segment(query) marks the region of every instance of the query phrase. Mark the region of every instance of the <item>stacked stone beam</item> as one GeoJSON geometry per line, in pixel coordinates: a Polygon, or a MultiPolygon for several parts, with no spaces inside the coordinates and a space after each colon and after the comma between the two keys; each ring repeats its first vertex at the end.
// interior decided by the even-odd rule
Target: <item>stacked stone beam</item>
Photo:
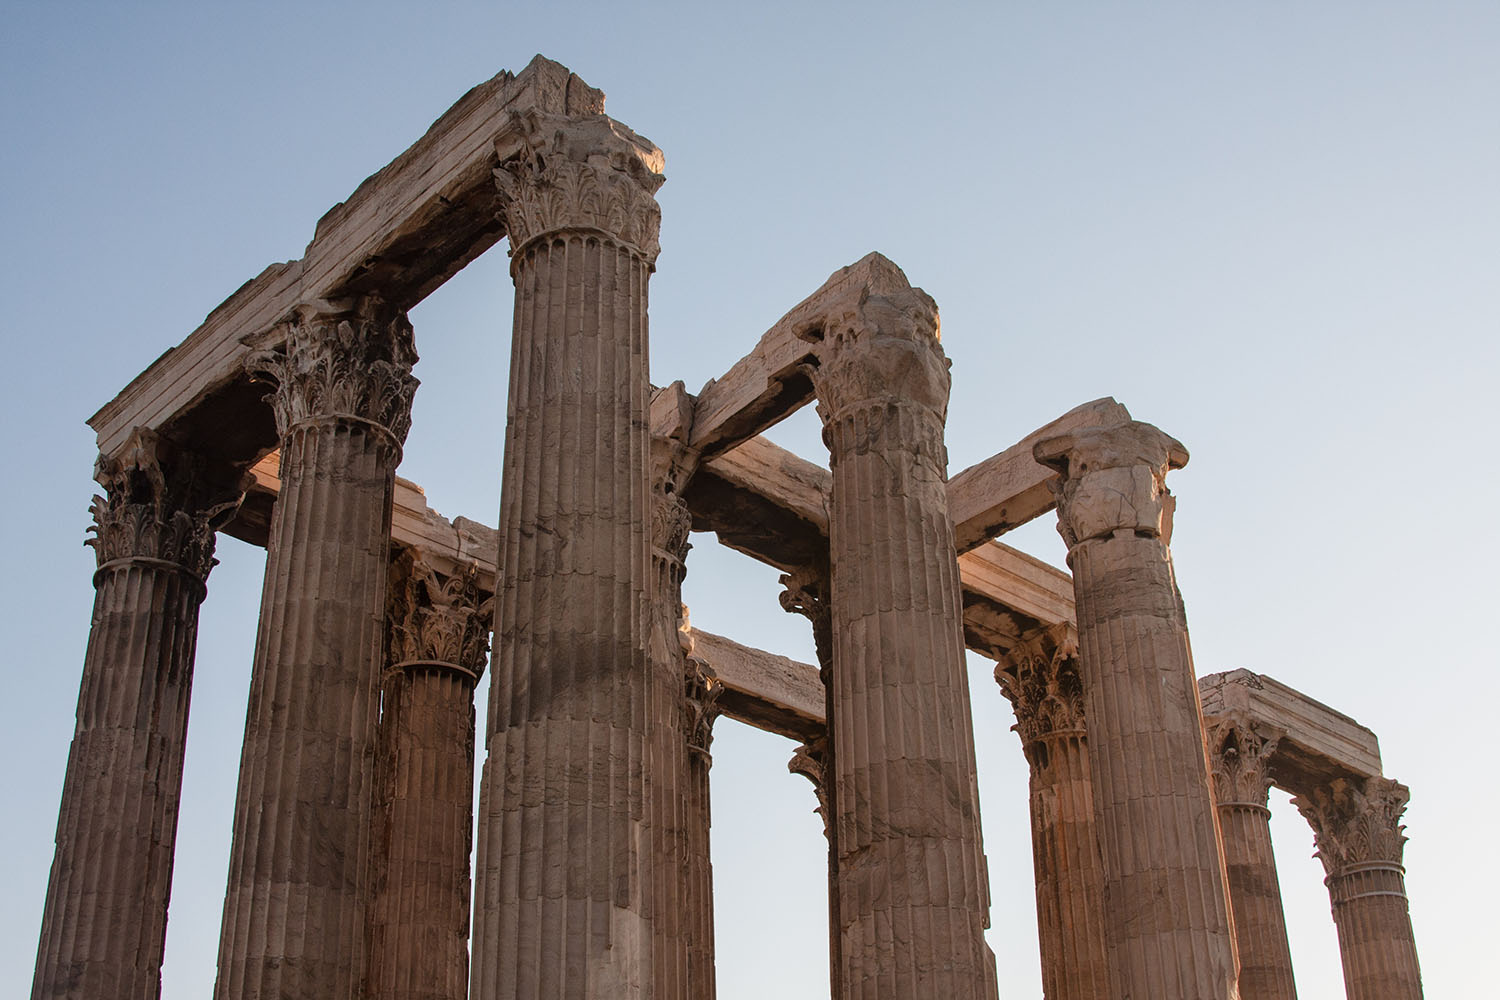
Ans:
{"type": "Polygon", "coordinates": [[[1269,764],[1281,736],[1235,712],[1207,719],[1209,758],[1222,833],[1226,867],[1240,967],[1239,985],[1241,1000],[1295,1000],[1296,992],[1285,920],[1269,825],[1268,791],[1271,784],[1269,764]]]}
{"type": "Polygon", "coordinates": [[[1076,634],[1063,623],[1026,634],[997,667],[994,675],[1014,708],[1023,749],[1030,766],[1030,808],[1043,988],[1047,1000],[1104,1000],[1108,995],[1108,971],[1103,922],[1103,875],[1094,818],[1082,682],[1078,668],[1076,634]]]}
{"type": "Polygon", "coordinates": [[[281,437],[281,488],[273,515],[241,764],[215,996],[222,1000],[289,996],[348,1000],[365,995],[374,776],[394,475],[408,428],[414,388],[412,330],[404,315],[369,296],[352,302],[309,304],[286,327],[284,346],[249,357],[250,372],[276,386],[271,401],[281,437]]]}
{"type": "Polygon", "coordinates": [[[497,630],[481,792],[471,993],[478,1000],[646,996],[651,989],[656,930],[651,919],[651,871],[648,623],[649,617],[650,515],[646,289],[658,247],[661,152],[605,115],[566,117],[530,113],[519,122],[526,149],[496,173],[505,208],[516,292],[501,506],[497,630]]]}
{"type": "Polygon", "coordinates": [[[390,666],[383,685],[380,754],[377,770],[377,842],[370,952],[370,997],[374,1000],[462,1000],[467,995],[475,719],[473,690],[485,667],[492,602],[481,597],[473,564],[443,579],[419,558],[404,550],[393,565],[388,613],[390,666]]]}
{"type": "Polygon", "coordinates": [[[1319,857],[1324,866],[1339,943],[1348,1000],[1419,1000],[1424,995],[1405,888],[1402,859],[1406,837],[1400,820],[1409,798],[1409,789],[1397,782],[1380,776],[1362,779],[1340,778],[1296,797],[1292,800],[1313,828],[1319,857]]]}
{"type": "Polygon", "coordinates": [[[1056,489],[1060,525],[1073,575],[1088,732],[1087,746],[1104,873],[1104,924],[1112,997],[1220,1000],[1237,997],[1237,963],[1216,814],[1208,777],[1202,721],[1185,617],[1169,553],[1171,500],[1164,484],[1167,470],[1187,463],[1186,449],[1149,424],[1131,422],[1114,427],[1085,429],[1038,442],[1034,457],[1062,473],[1056,489]]]}
{"type": "Polygon", "coordinates": [[[971,717],[964,656],[958,570],[946,492],[946,458],[943,435],[949,387],[948,365],[939,344],[936,305],[882,257],[869,284],[800,333],[815,343],[816,364],[811,371],[833,472],[830,517],[834,767],[842,994],[843,998],[905,997],[992,998],[996,993],[993,958],[982,936],[988,921],[988,891],[981,843],[971,717]]]}
{"type": "Polygon", "coordinates": [[[175,451],[151,432],[137,431],[120,455],[100,461],[96,475],[107,492],[93,503],[96,597],[63,793],[32,990],[33,1000],[94,1000],[106,997],[154,997],[159,995],[199,609],[213,562],[215,525],[234,510],[238,501],[206,502],[213,492],[202,463],[175,451]]]}

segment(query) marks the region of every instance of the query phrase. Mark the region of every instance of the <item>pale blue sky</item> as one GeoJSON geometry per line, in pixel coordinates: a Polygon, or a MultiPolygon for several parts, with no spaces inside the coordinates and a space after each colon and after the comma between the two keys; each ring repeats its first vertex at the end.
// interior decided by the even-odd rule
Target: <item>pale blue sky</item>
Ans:
{"type": "MultiPolygon", "coordinates": [[[[1489,720],[1500,695],[1493,630],[1499,482],[1490,427],[1500,366],[1500,8],[1492,3],[779,5],[109,4],[7,2],[0,11],[0,296],[11,375],[0,409],[10,449],[0,522],[11,569],[0,581],[12,721],[0,737],[13,818],[0,833],[0,996],[28,991],[91,601],[92,554],[83,548],[94,446],[83,420],[267,262],[299,257],[320,215],[411,142],[468,87],[544,52],[608,93],[608,110],[666,151],[662,254],[652,288],[652,378],[698,386],[730,366],[770,323],[842,265],[880,249],[937,299],[954,374],[949,439],[952,472],[980,460],[1081,401],[1109,394],[1188,444],[1194,460],[1172,480],[1180,500],[1174,548],[1200,674],[1243,666],[1269,674],[1356,717],[1379,734],[1387,773],[1411,785],[1407,857],[1412,912],[1429,996],[1480,996],[1488,952],[1499,933],[1488,861],[1500,811],[1488,789],[1489,720]]],[[[721,998],[825,996],[822,842],[809,786],[784,770],[791,744],[722,722],[716,739],[715,836],[721,998]]],[[[226,539],[204,608],[166,975],[166,1000],[206,997],[211,981],[263,555],[226,539]]],[[[423,484],[437,510],[495,520],[512,289],[496,249],[413,310],[423,379],[402,474],[423,484]]],[[[1023,758],[989,665],[975,659],[972,680],[1002,997],[1040,996],[1023,758]]],[[[695,624],[811,660],[804,622],[779,611],[774,575],[696,535],[687,588],[695,624]]],[[[1282,797],[1272,806],[1299,988],[1307,998],[1341,995],[1336,943],[1309,831],[1282,797]]],[[[813,416],[802,413],[774,435],[809,458],[821,455],[813,416]]],[[[1049,523],[1023,529],[1016,544],[1058,563],[1063,551],[1049,523]]]]}

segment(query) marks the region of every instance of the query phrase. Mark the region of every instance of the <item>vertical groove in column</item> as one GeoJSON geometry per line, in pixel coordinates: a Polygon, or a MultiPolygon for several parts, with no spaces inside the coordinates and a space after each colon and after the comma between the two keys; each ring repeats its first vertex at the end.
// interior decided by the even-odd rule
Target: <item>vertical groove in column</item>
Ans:
{"type": "Polygon", "coordinates": [[[1094,821],[1081,679],[1078,668],[1076,634],[1065,625],[1027,633],[995,670],[995,676],[1015,710],[1019,735],[1030,766],[1030,798],[1039,936],[1044,994],[1049,1000],[1108,1000],[1108,975],[1102,917],[1104,880],[1094,821]]]}
{"type": "Polygon", "coordinates": [[[118,455],[100,460],[96,476],[109,495],[95,498],[96,596],[56,834],[56,848],[45,902],[32,993],[33,1000],[92,1000],[99,997],[154,997],[159,995],[199,608],[213,559],[215,525],[237,507],[237,498],[209,505],[237,491],[215,482],[206,463],[144,430],[137,430],[118,455]]]}
{"type": "Polygon", "coordinates": [[[501,505],[496,661],[486,728],[487,757],[482,778],[471,989],[476,1000],[645,996],[650,993],[655,947],[652,784],[659,761],[648,751],[651,674],[647,656],[650,574],[646,329],[646,281],[655,257],[659,212],[652,196],[661,182],[659,150],[602,115],[574,119],[529,112],[519,123],[526,149],[496,173],[512,250],[516,303],[501,505]]]}
{"type": "Polygon", "coordinates": [[[1409,797],[1409,789],[1394,780],[1380,777],[1361,778],[1336,778],[1327,785],[1310,790],[1292,800],[1313,827],[1320,860],[1324,863],[1340,949],[1348,1000],[1420,1000],[1423,993],[1401,862],[1406,838],[1400,821],[1409,797]]]}
{"type": "Polygon", "coordinates": [[[1235,711],[1205,718],[1208,753],[1223,840],[1228,885],[1240,965],[1239,986],[1242,1000],[1295,1000],[1296,994],[1284,914],[1269,827],[1268,790],[1271,784],[1269,768],[1282,734],[1235,711]]]}
{"type": "Polygon", "coordinates": [[[484,666],[492,602],[480,600],[477,567],[471,565],[444,579],[409,551],[393,561],[388,611],[390,668],[384,688],[386,699],[380,723],[382,751],[377,772],[382,792],[377,810],[376,884],[370,940],[370,995],[373,1000],[462,1000],[467,995],[469,966],[470,856],[473,809],[474,715],[473,690],[484,666]]]}
{"type": "Polygon", "coordinates": [[[282,436],[281,489],[273,515],[240,771],[215,997],[222,1000],[286,996],[352,1000],[366,994],[376,738],[394,474],[417,382],[409,373],[416,358],[406,317],[369,296],[338,312],[325,306],[300,308],[281,348],[252,355],[247,364],[253,374],[277,385],[271,400],[282,436]]]}
{"type": "Polygon", "coordinates": [[[812,373],[833,471],[830,517],[833,648],[833,719],[839,907],[844,998],[915,997],[992,998],[996,992],[993,959],[982,935],[988,918],[955,550],[946,497],[946,458],[942,437],[948,390],[947,365],[937,342],[937,307],[890,263],[873,255],[859,265],[871,269],[869,282],[827,313],[817,345],[818,364],[812,373]]]}
{"type": "Polygon", "coordinates": [[[1186,449],[1150,425],[1130,423],[1116,427],[1083,430],[1037,443],[1036,459],[1063,472],[1055,489],[1075,587],[1079,656],[1084,682],[1087,747],[1103,868],[1105,935],[1112,997],[1220,1000],[1237,997],[1237,965],[1220,838],[1206,763],[1202,722],[1187,635],[1163,530],[1166,470],[1186,463],[1186,449]]]}

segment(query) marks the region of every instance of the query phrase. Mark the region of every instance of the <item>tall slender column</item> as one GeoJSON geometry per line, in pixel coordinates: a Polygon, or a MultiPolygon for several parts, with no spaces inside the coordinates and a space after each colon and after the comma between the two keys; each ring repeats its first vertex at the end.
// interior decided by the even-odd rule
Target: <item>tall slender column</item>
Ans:
{"type": "Polygon", "coordinates": [[[251,374],[276,385],[270,401],[281,437],[281,486],[272,521],[241,764],[215,996],[220,1000],[280,997],[350,1000],[365,995],[374,770],[394,479],[416,386],[411,327],[404,316],[375,299],[302,307],[287,328],[284,346],[249,357],[251,374]]]}
{"type": "Polygon", "coordinates": [[[686,818],[686,859],[682,866],[686,883],[684,911],[687,919],[688,971],[686,996],[691,1000],[713,1000],[716,994],[714,909],[710,834],[711,824],[710,774],[712,763],[711,750],[714,724],[719,714],[718,699],[723,689],[709,665],[700,658],[689,654],[686,659],[688,772],[684,799],[686,818]]]}
{"type": "Polygon", "coordinates": [[[839,905],[838,852],[836,830],[831,818],[835,815],[836,788],[831,778],[835,771],[833,763],[833,713],[832,694],[833,644],[831,611],[829,598],[830,572],[826,564],[800,568],[779,578],[784,588],[779,600],[784,610],[805,616],[811,621],[820,679],[825,693],[825,729],[821,736],[797,748],[788,764],[789,771],[805,776],[813,785],[819,804],[816,811],[821,817],[828,846],[828,890],[830,997],[842,997],[841,923],[839,905]]]}
{"type": "Polygon", "coordinates": [[[1105,877],[1104,910],[1112,997],[1164,1000],[1223,1000],[1236,997],[1237,965],[1219,834],[1207,769],[1201,714],[1183,610],[1168,551],[1172,503],[1164,481],[1167,470],[1186,464],[1186,449],[1150,424],[1131,422],[1114,427],[1085,429],[1037,443],[1035,459],[1062,472],[1056,486],[1060,531],[1069,547],[1067,561],[1073,572],[1095,812],[1105,877]]]}
{"type": "Polygon", "coordinates": [[[1064,623],[1027,633],[996,668],[995,677],[1014,709],[1022,747],[1030,767],[1030,807],[1043,987],[1046,1000],[1108,1000],[1107,960],[1103,925],[1103,875],[1095,826],[1082,685],[1077,657],[1077,637],[1072,627],[1064,623]]]}
{"type": "Polygon", "coordinates": [[[1295,1000],[1296,996],[1288,938],[1269,825],[1268,790],[1271,784],[1269,765],[1281,735],[1236,713],[1207,717],[1207,747],[1222,835],[1240,967],[1239,987],[1242,1000],[1295,1000]]]}
{"type": "Polygon", "coordinates": [[[151,432],[139,429],[119,455],[99,461],[95,476],[107,492],[93,502],[96,597],[60,811],[32,991],[33,1000],[153,998],[159,994],[199,609],[213,559],[215,528],[238,507],[237,487],[212,481],[207,464],[177,450],[151,432]]]}
{"type": "Polygon", "coordinates": [[[651,918],[650,733],[649,596],[651,562],[647,353],[647,286],[658,246],[661,151],[603,114],[570,118],[533,113],[517,122],[527,144],[524,154],[497,172],[510,239],[516,298],[500,521],[501,549],[495,662],[486,732],[487,756],[481,786],[472,994],[477,1000],[636,997],[650,992],[656,934],[651,918]]]}
{"type": "Polygon", "coordinates": [[[943,433],[949,387],[948,365],[938,341],[937,306],[887,261],[873,275],[870,284],[828,312],[819,329],[803,332],[817,343],[813,379],[833,474],[830,515],[834,777],[843,998],[906,997],[988,998],[996,995],[993,958],[982,934],[988,922],[988,891],[980,833],[972,724],[964,656],[957,561],[947,503],[943,433]]]}
{"type": "Polygon", "coordinates": [[[1410,796],[1407,787],[1383,776],[1363,779],[1337,779],[1292,800],[1313,828],[1319,857],[1324,865],[1339,942],[1348,1000],[1418,1000],[1424,995],[1405,889],[1402,859],[1406,837],[1400,820],[1410,796]]]}
{"type": "Polygon", "coordinates": [[[474,564],[443,580],[417,555],[406,549],[393,562],[388,610],[388,669],[383,686],[377,783],[377,837],[370,953],[370,998],[381,1000],[464,1000],[468,986],[475,713],[474,688],[485,667],[493,602],[482,597],[474,564]]]}

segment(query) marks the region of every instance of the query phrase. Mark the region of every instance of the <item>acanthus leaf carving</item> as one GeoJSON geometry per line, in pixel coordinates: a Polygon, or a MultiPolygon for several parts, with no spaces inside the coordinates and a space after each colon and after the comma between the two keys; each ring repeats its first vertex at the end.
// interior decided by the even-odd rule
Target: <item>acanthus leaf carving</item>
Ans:
{"type": "Polygon", "coordinates": [[[246,486],[242,470],[220,470],[221,476],[201,457],[178,448],[152,430],[138,427],[115,456],[99,456],[94,477],[105,489],[105,496],[95,495],[89,508],[93,519],[87,544],[95,550],[98,566],[141,557],[177,565],[203,582],[214,564],[216,530],[232,518],[243,499],[246,486]]]}
{"type": "Polygon", "coordinates": [[[1240,713],[1231,712],[1205,718],[1205,731],[1216,800],[1219,805],[1245,804],[1266,808],[1271,780],[1269,769],[1282,734],[1266,725],[1257,723],[1240,713]]]}
{"type": "Polygon", "coordinates": [[[502,212],[509,237],[513,260],[520,260],[528,244],[545,235],[573,231],[595,231],[634,249],[651,265],[659,253],[660,209],[654,196],[664,181],[662,152],[652,143],[605,115],[563,116],[532,110],[511,115],[510,129],[522,137],[522,154],[503,163],[493,174],[506,203],[502,212]]]}
{"type": "Polygon", "coordinates": [[[828,745],[826,736],[821,736],[798,746],[788,764],[788,772],[798,774],[808,779],[813,786],[819,804],[815,810],[823,824],[825,837],[829,836],[831,815],[828,793],[828,745]]]}
{"type": "Polygon", "coordinates": [[[720,713],[718,704],[723,688],[715,673],[705,660],[695,655],[688,655],[684,659],[686,665],[685,680],[686,736],[689,750],[709,760],[713,736],[713,726],[720,713]]]}
{"type": "Polygon", "coordinates": [[[488,654],[494,599],[480,591],[477,564],[464,565],[457,573],[442,577],[412,551],[404,550],[398,557],[391,576],[388,610],[389,654],[392,664],[435,663],[457,666],[477,680],[482,674],[488,654]]]}
{"type": "Polygon", "coordinates": [[[1409,789],[1394,780],[1382,777],[1340,778],[1293,798],[1293,803],[1308,821],[1314,832],[1318,855],[1330,877],[1341,874],[1352,865],[1379,863],[1399,866],[1402,860],[1405,826],[1400,821],[1409,799],[1409,789]]]}
{"type": "Polygon", "coordinates": [[[1015,728],[1029,757],[1032,746],[1045,737],[1061,733],[1082,733],[1085,729],[1084,691],[1079,667],[1076,631],[1067,622],[1034,630],[1022,637],[995,669],[994,676],[1015,711],[1017,722],[1015,728]]]}
{"type": "Polygon", "coordinates": [[[1149,423],[1131,421],[1113,426],[1082,428],[1037,442],[1032,451],[1037,462],[1060,471],[1060,478],[1048,482],[1058,506],[1059,531],[1070,549],[1083,541],[1110,536],[1119,531],[1160,538],[1169,543],[1175,503],[1165,483],[1167,471],[1184,467],[1189,457],[1185,446],[1149,423]]]}
{"type": "Polygon", "coordinates": [[[412,327],[404,311],[392,309],[376,296],[366,295],[345,303],[313,303],[302,305],[280,329],[282,342],[275,348],[253,352],[244,362],[252,380],[270,382],[275,388],[266,398],[273,408],[279,434],[284,438],[299,424],[331,417],[352,417],[384,428],[399,450],[410,428],[412,403],[419,381],[410,373],[417,360],[412,327]]]}

